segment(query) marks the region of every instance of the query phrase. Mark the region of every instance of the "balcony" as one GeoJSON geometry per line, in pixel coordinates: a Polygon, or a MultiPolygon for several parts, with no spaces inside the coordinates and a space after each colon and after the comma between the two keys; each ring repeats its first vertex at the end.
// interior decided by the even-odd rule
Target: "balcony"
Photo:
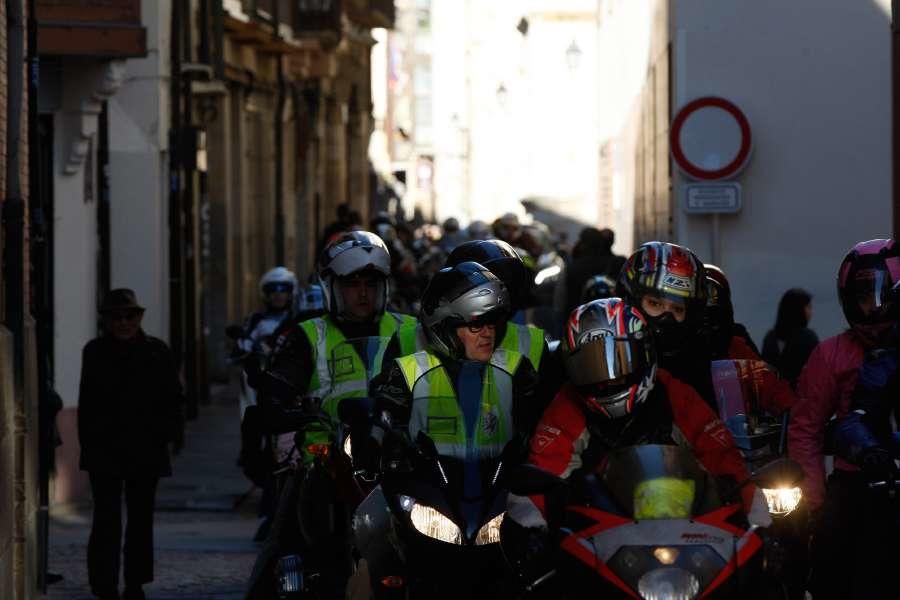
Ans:
{"type": "Polygon", "coordinates": [[[36,0],[36,15],[38,22],[38,52],[42,55],[92,56],[103,58],[121,58],[147,56],[146,31],[141,22],[141,0],[36,0]]]}

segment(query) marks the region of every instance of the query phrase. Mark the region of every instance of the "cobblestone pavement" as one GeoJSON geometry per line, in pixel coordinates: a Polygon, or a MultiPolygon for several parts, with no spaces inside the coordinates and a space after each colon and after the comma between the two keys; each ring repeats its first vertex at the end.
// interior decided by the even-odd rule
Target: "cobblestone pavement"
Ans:
{"type": "MultiPolygon", "coordinates": [[[[217,389],[217,399],[212,406],[201,407],[199,418],[188,424],[185,449],[174,463],[174,477],[161,480],[157,497],[155,536],[155,581],[143,587],[150,600],[239,600],[243,594],[258,548],[251,540],[258,524],[255,512],[258,496],[254,494],[235,509],[236,503],[251,487],[235,465],[239,442],[236,400],[227,400],[231,395],[217,389]]],[[[50,533],[49,572],[63,574],[64,579],[48,588],[48,598],[52,600],[88,600],[92,598],[87,580],[86,550],[90,527],[90,507],[82,507],[67,514],[53,514],[50,533]]]]}

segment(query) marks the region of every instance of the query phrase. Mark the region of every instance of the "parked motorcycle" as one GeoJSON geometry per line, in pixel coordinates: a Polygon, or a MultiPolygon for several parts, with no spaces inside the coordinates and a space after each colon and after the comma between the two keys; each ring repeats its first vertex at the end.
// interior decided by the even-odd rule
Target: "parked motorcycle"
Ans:
{"type": "MultiPolygon", "coordinates": [[[[663,445],[644,445],[623,448],[612,452],[595,471],[565,482],[535,467],[525,466],[516,471],[509,482],[512,492],[523,495],[544,494],[548,506],[559,506],[560,514],[551,518],[560,528],[552,533],[559,548],[553,565],[542,575],[525,584],[528,592],[551,586],[557,596],[580,597],[589,588],[596,597],[622,597],[655,599],[732,598],[756,598],[770,596],[768,581],[763,575],[766,551],[765,532],[747,522],[739,502],[740,485],[726,489],[701,466],[687,448],[663,445]]],[[[794,483],[803,474],[797,464],[785,460],[768,464],[751,479],[759,486],[767,489],[794,483]]]]}
{"type": "MultiPolygon", "coordinates": [[[[366,561],[373,598],[469,598],[508,597],[510,579],[499,546],[499,532],[507,504],[506,472],[521,456],[521,443],[513,440],[495,457],[482,457],[470,449],[466,458],[441,454],[427,431],[419,431],[412,441],[406,432],[389,434],[384,443],[381,482],[359,506],[353,518],[354,539],[361,556],[366,561]]],[[[413,402],[436,402],[447,398],[418,398],[413,402]]]]}

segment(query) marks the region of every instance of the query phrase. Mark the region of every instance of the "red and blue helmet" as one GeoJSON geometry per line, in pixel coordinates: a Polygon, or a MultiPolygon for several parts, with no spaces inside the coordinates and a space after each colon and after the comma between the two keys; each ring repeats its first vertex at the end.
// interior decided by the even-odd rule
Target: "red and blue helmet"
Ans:
{"type": "Polygon", "coordinates": [[[646,400],[656,381],[657,362],[650,329],[644,317],[637,309],[617,297],[592,301],[573,309],[567,322],[564,335],[565,350],[564,361],[570,380],[579,389],[584,408],[605,418],[615,419],[629,415],[646,400]]]}

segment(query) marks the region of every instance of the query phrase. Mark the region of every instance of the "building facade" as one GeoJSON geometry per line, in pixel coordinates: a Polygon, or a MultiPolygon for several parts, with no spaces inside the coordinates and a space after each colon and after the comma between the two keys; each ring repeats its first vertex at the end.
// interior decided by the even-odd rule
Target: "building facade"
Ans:
{"type": "Polygon", "coordinates": [[[146,308],[144,330],[168,342],[180,361],[191,419],[209,398],[210,384],[228,379],[226,328],[260,306],[258,282],[263,273],[279,263],[295,270],[303,283],[313,273],[321,229],[335,218],[337,205],[347,203],[367,218],[371,174],[366,154],[372,126],[370,60],[373,28],[392,26],[394,5],[388,1],[307,2],[248,0],[141,2],[137,0],[47,1],[39,4],[41,64],[39,107],[43,152],[41,166],[49,222],[48,303],[50,380],[65,404],[58,421],[64,444],[59,449],[53,497],[59,505],[86,499],[87,481],[78,468],[76,417],[81,347],[98,333],[97,305],[108,288],[131,287],[146,308]],[[83,35],[84,26],[105,25],[104,37],[83,35]]]}
{"type": "Polygon", "coordinates": [[[601,49],[617,48],[625,63],[603,61],[600,73],[601,86],[618,91],[611,110],[601,111],[604,142],[623,149],[609,203],[623,198],[628,212],[633,211],[634,245],[652,239],[670,240],[690,246],[700,257],[723,268],[731,280],[738,320],[746,324],[757,342],[774,323],[778,299],[787,288],[804,287],[814,295],[813,328],[823,337],[839,332],[845,325],[834,288],[836,269],[843,255],[856,241],[892,235],[892,190],[891,121],[891,14],[888,0],[796,2],[788,6],[774,1],[709,3],[696,0],[602,0],[597,13],[601,49]],[[685,185],[693,182],[671,160],[670,133],[672,119],[692,99],[716,95],[735,103],[749,118],[754,146],[747,167],[733,179],[742,186],[743,209],[738,213],[718,216],[685,214],[685,185]]]}

